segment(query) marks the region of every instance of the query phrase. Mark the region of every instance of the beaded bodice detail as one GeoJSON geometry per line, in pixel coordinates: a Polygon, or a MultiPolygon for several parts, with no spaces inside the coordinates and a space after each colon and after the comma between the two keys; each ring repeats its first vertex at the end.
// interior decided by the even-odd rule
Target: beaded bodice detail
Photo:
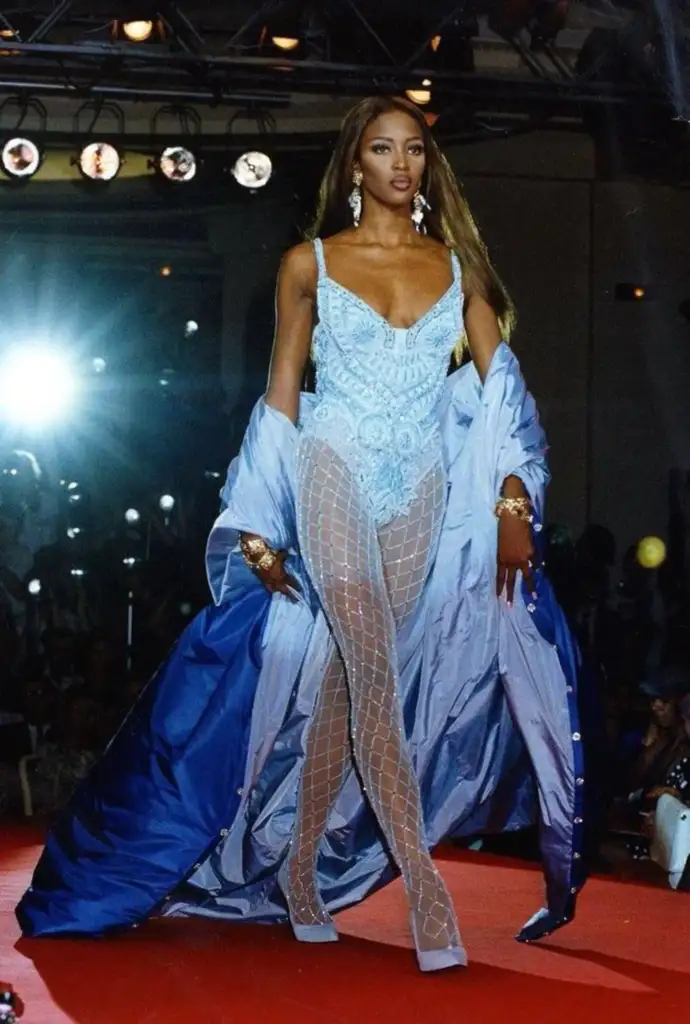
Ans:
{"type": "Polygon", "coordinates": [[[407,511],[423,475],[443,458],[437,411],[452,351],[462,332],[462,300],[460,267],[456,256],[452,253],[453,281],[441,298],[410,328],[396,328],[355,294],[328,276],[321,239],[314,241],[318,267],[318,323],[314,330],[312,351],[316,369],[316,400],[300,427],[303,433],[321,438],[348,462],[369,502],[376,522],[382,524],[407,511]]]}

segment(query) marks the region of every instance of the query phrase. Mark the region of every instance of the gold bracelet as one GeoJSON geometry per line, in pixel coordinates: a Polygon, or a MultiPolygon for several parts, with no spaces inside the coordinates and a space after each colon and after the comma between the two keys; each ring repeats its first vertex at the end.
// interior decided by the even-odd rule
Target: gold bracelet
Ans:
{"type": "Polygon", "coordinates": [[[258,568],[264,570],[270,569],[276,560],[277,554],[261,537],[249,538],[242,536],[240,540],[240,548],[245,561],[250,568],[254,569],[258,568]]]}
{"type": "Polygon", "coordinates": [[[249,538],[243,535],[240,537],[240,547],[247,560],[254,562],[268,550],[268,545],[262,538],[258,537],[249,538]]]}
{"type": "Polygon", "coordinates": [[[251,567],[265,571],[270,569],[273,566],[277,559],[277,553],[271,549],[268,549],[251,567]]]}
{"type": "Polygon", "coordinates": [[[532,523],[533,519],[531,501],[525,497],[512,498],[502,497],[496,502],[495,509],[495,515],[498,519],[504,513],[517,518],[522,521],[532,523]]]}

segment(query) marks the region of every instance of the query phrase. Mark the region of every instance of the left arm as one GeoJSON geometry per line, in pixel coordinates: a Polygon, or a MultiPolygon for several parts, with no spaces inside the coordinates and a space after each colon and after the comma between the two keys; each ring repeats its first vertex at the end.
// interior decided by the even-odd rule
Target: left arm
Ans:
{"type": "MultiPolygon", "coordinates": [[[[534,590],[534,584],[531,571],[534,548],[531,525],[513,515],[509,515],[504,512],[498,520],[498,542],[497,597],[506,589],[506,598],[509,605],[513,602],[517,571],[521,571],[529,586],[534,590]]],[[[480,378],[484,383],[494,355],[502,340],[498,321],[493,309],[484,296],[471,288],[465,291],[464,322],[471,356],[480,378]]],[[[508,475],[503,482],[500,495],[507,498],[530,498],[522,481],[516,476],[508,475]]]]}

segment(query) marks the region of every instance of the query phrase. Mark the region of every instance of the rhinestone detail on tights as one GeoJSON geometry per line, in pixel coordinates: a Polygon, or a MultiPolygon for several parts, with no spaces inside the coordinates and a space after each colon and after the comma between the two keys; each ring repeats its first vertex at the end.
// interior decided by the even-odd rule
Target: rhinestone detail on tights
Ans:
{"type": "MultiPolygon", "coordinates": [[[[426,841],[419,785],[405,738],[399,694],[396,635],[419,599],[435,552],[446,499],[446,476],[439,446],[428,443],[437,433],[433,419],[438,378],[443,385],[448,354],[457,336],[460,295],[453,314],[445,297],[415,327],[416,345],[409,361],[380,352],[386,339],[385,322],[372,311],[361,310],[360,331],[353,336],[351,323],[332,333],[333,317],[346,308],[336,298],[324,314],[322,293],[320,336],[317,345],[317,407],[302,430],[297,449],[297,513],[300,550],[330,627],[334,645],[309,728],[293,833],[287,859],[287,896],[292,922],[310,926],[331,920],[318,892],[317,859],[328,818],[353,759],[391,856],[402,873],[418,948],[432,951],[461,945],[451,899],[431,857],[426,841]],[[414,381],[402,401],[396,392],[406,379],[414,381]],[[442,345],[432,325],[444,329],[442,345]],[[366,334],[367,323],[378,339],[366,334]]],[[[318,245],[321,285],[330,290],[318,245]]]]}

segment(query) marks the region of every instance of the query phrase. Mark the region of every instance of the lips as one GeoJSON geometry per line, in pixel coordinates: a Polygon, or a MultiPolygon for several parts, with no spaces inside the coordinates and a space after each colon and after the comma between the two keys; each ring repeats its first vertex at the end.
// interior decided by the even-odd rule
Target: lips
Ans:
{"type": "Polygon", "coordinates": [[[402,191],[406,191],[410,189],[412,184],[412,179],[405,176],[397,176],[391,180],[391,185],[397,190],[402,191]]]}

